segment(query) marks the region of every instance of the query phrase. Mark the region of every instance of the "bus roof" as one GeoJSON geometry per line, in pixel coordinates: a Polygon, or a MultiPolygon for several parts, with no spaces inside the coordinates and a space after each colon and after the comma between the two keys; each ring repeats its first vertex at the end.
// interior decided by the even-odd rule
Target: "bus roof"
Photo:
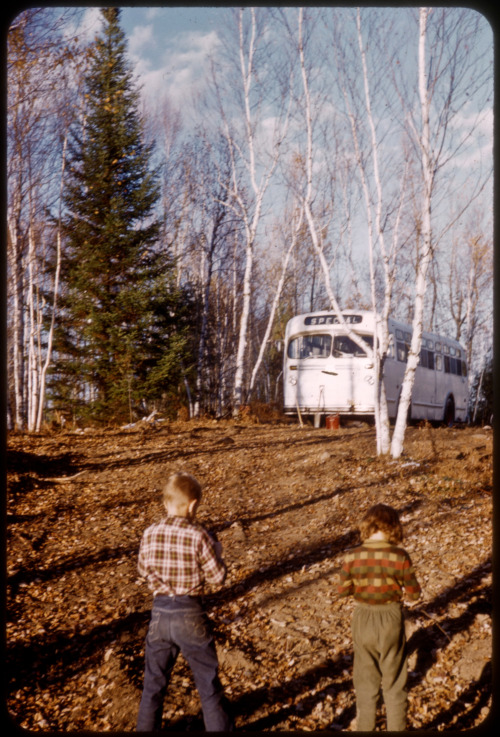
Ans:
{"type": "MultiPolygon", "coordinates": [[[[340,328],[342,324],[334,310],[322,310],[299,314],[289,319],[286,328],[286,335],[293,333],[308,332],[312,329],[335,325],[340,328]]],[[[348,326],[354,330],[373,330],[375,323],[375,312],[367,310],[345,309],[342,314],[348,326]]],[[[440,334],[424,330],[422,333],[422,337],[458,347],[464,350],[459,341],[440,334]]],[[[390,317],[389,322],[389,329],[392,333],[396,328],[412,333],[411,325],[390,317]]]]}

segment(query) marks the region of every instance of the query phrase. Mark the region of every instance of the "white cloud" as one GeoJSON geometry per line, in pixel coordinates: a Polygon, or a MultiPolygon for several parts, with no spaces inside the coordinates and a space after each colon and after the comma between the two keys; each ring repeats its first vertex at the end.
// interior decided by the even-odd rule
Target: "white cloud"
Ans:
{"type": "Polygon", "coordinates": [[[93,41],[96,35],[101,31],[103,19],[100,8],[98,7],[93,7],[86,10],[83,16],[82,22],[76,31],[77,35],[84,38],[85,40],[89,42],[93,41]]]}
{"type": "Polygon", "coordinates": [[[91,43],[102,28],[102,15],[98,6],[84,10],[78,12],[78,22],[74,19],[68,19],[64,27],[63,26],[65,36],[69,39],[78,38],[84,43],[91,43]]]}
{"type": "MultiPolygon", "coordinates": [[[[140,77],[145,95],[153,99],[165,93],[174,105],[184,107],[189,100],[205,84],[208,67],[208,59],[211,54],[215,53],[219,44],[219,40],[216,31],[211,31],[207,33],[195,32],[180,33],[173,42],[168,44],[160,59],[155,64],[150,58],[148,62],[137,60],[136,72],[140,77]]],[[[146,32],[136,37],[136,44],[142,39],[146,40],[146,32]]]]}
{"type": "Polygon", "coordinates": [[[153,25],[143,25],[135,26],[131,35],[128,40],[128,48],[130,55],[134,61],[139,59],[141,53],[145,50],[150,50],[152,46],[156,46],[153,30],[153,25]]]}
{"type": "Polygon", "coordinates": [[[471,104],[453,117],[451,121],[451,126],[456,130],[465,134],[469,131],[475,131],[475,136],[486,136],[491,138],[493,130],[493,111],[492,107],[487,108],[480,112],[475,111],[471,104]]]}
{"type": "Polygon", "coordinates": [[[149,22],[149,20],[154,20],[160,18],[162,15],[162,11],[163,9],[159,7],[147,7],[149,8],[145,8],[145,12],[146,18],[149,22]]]}

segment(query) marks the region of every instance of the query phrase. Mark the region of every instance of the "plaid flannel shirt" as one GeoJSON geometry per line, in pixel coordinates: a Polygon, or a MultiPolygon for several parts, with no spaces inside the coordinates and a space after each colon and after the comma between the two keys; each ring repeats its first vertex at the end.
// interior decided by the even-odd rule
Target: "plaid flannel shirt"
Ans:
{"type": "Polygon", "coordinates": [[[409,600],[415,601],[420,597],[421,589],[416,577],[410,557],[404,549],[384,541],[367,541],[359,546],[347,552],[339,574],[340,581],[337,587],[337,592],[339,596],[353,595],[356,601],[369,604],[385,604],[391,602],[400,602],[403,596],[409,600]]]}
{"type": "Polygon", "coordinates": [[[138,572],[147,579],[149,587],[154,594],[183,595],[189,594],[193,595],[201,593],[204,583],[219,584],[224,581],[226,574],[226,567],[223,561],[217,556],[214,541],[207,531],[199,525],[183,517],[168,516],[159,522],[148,527],[144,533],[140,546],[138,561],[138,572]]]}

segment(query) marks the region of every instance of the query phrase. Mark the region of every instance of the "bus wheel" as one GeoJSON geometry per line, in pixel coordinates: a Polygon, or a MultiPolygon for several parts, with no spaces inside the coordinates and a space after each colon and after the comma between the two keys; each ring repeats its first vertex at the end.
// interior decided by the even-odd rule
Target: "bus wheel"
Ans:
{"type": "Polygon", "coordinates": [[[443,421],[446,426],[453,426],[455,419],[455,412],[454,401],[452,397],[449,397],[446,402],[444,413],[443,421]]]}

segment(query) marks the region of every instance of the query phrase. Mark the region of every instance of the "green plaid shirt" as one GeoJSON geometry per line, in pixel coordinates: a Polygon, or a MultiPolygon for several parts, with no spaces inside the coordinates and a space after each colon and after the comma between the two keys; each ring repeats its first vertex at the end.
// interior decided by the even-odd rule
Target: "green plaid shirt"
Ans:
{"type": "Polygon", "coordinates": [[[201,593],[204,583],[219,584],[224,581],[226,574],[226,565],[217,555],[214,541],[207,531],[198,524],[183,517],[169,516],[149,527],[144,532],[139,551],[138,572],[147,579],[149,587],[154,594],[183,595],[189,594],[194,595],[201,593]]]}
{"type": "Polygon", "coordinates": [[[415,602],[420,596],[421,589],[416,577],[410,557],[404,549],[384,541],[376,540],[368,540],[359,546],[347,552],[340,573],[340,581],[337,588],[337,592],[339,596],[353,595],[356,601],[369,604],[383,604],[391,602],[399,602],[403,597],[415,602]]]}

